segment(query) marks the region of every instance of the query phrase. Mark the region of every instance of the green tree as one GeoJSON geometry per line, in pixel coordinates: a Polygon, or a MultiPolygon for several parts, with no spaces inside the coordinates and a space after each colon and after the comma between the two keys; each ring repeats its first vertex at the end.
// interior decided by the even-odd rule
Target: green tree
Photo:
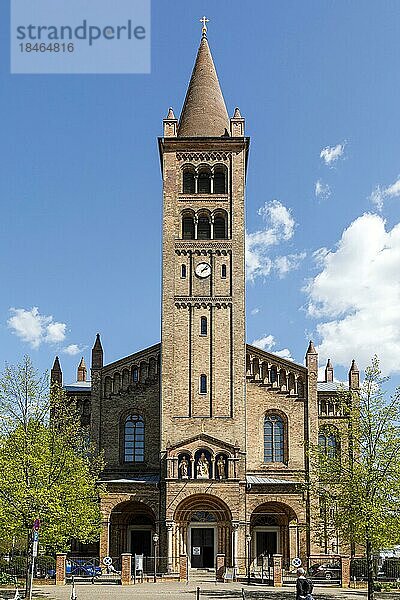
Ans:
{"type": "Polygon", "coordinates": [[[72,537],[84,542],[94,541],[98,536],[100,523],[99,502],[99,489],[95,484],[102,466],[102,458],[96,455],[88,439],[88,432],[81,427],[79,415],[73,402],[68,401],[63,390],[55,384],[49,389],[47,376],[38,376],[29,357],[25,357],[22,363],[15,366],[7,365],[0,379],[0,527],[4,537],[11,539],[24,537],[29,540],[34,519],[39,518],[41,522],[40,543],[55,550],[67,550],[72,537]]]}
{"type": "Polygon", "coordinates": [[[311,484],[319,494],[321,510],[321,516],[332,515],[333,519],[332,525],[340,534],[341,539],[347,542],[351,548],[362,548],[366,555],[368,567],[368,599],[374,600],[374,573],[373,556],[381,549],[400,543],[400,388],[397,389],[392,397],[388,398],[384,388],[387,378],[382,377],[378,359],[374,357],[371,364],[365,371],[365,378],[360,390],[350,392],[341,391],[340,398],[343,412],[348,418],[347,439],[343,440],[340,453],[316,446],[311,448],[311,454],[317,476],[311,484]]]}

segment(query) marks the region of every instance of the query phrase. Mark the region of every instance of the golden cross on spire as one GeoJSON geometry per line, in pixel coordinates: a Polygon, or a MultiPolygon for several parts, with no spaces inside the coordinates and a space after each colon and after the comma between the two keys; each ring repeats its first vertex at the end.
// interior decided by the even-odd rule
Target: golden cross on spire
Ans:
{"type": "Polygon", "coordinates": [[[207,31],[207,27],[206,23],[210,22],[209,21],[204,15],[200,20],[201,23],[203,24],[202,31],[203,36],[206,36],[207,31]]]}

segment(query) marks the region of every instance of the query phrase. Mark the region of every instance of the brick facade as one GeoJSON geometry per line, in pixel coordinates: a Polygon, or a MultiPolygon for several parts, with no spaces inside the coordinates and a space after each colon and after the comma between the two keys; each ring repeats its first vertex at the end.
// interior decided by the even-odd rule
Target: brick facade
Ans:
{"type": "MultiPolygon", "coordinates": [[[[102,477],[106,490],[100,502],[103,518],[99,556],[142,553],[153,555],[153,533],[159,534],[158,555],[166,558],[165,568],[186,578],[186,555],[189,567],[215,567],[216,558],[244,573],[250,556],[251,570],[256,570],[261,554],[275,555],[275,564],[287,565],[291,559],[322,552],[313,533],[315,511],[319,509],[306,487],[310,468],[306,451],[306,441],[318,442],[318,431],[324,419],[341,427],[341,415],[323,413],[336,394],[331,365],[327,371],[324,390],[318,388],[318,356],[311,342],[303,366],[245,344],[245,279],[244,264],[245,214],[245,186],[249,141],[244,132],[244,120],[237,108],[232,119],[225,119],[226,110],[204,34],[181,117],[186,134],[181,136],[172,108],[164,122],[164,136],[159,141],[163,186],[162,342],[110,364],[103,365],[103,349],[98,335],[92,354],[91,387],[82,389],[86,375],[79,374],[79,385],[66,391],[72,396],[89,401],[91,436],[105,453],[106,466],[102,477]],[[281,421],[283,445],[279,460],[269,460],[264,421],[270,416],[281,421]],[[209,192],[199,192],[199,183],[205,172],[211,179],[209,192]],[[186,171],[193,177],[194,192],[183,189],[186,171]],[[224,218],[225,234],[216,238],[217,218],[224,218]],[[210,85],[219,86],[214,95],[204,88],[204,72],[210,85]],[[225,189],[217,191],[212,188],[223,173],[225,189]],[[184,236],[184,216],[195,233],[184,236]],[[210,235],[199,234],[207,219],[210,235]],[[201,391],[201,376],[206,376],[205,390],[201,391]],[[206,320],[206,333],[202,332],[202,318],[206,320]],[[221,138],[220,128],[224,126],[226,132],[221,138]],[[202,277],[201,268],[210,273],[202,277]]],[[[54,367],[54,380],[63,381],[58,360],[54,367]]],[[[350,381],[352,386],[358,385],[354,366],[350,381]]]]}

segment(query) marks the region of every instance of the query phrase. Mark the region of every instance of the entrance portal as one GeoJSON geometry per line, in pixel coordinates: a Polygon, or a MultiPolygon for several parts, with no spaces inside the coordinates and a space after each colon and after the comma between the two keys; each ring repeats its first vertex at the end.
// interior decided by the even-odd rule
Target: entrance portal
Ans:
{"type": "Polygon", "coordinates": [[[277,553],[277,546],[278,548],[277,539],[277,531],[256,531],[256,551],[257,557],[264,556],[271,556],[277,553]]]}
{"type": "Polygon", "coordinates": [[[194,568],[214,568],[214,528],[195,528],[191,528],[191,566],[194,568]]]}
{"type": "Polygon", "coordinates": [[[136,529],[138,530],[131,530],[131,540],[130,551],[132,555],[138,555],[151,556],[151,547],[152,531],[150,530],[136,529]]]}

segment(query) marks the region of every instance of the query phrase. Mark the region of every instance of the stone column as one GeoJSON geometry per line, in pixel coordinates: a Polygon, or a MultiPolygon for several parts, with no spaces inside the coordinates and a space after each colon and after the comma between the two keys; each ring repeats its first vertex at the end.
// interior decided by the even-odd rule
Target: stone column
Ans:
{"type": "Polygon", "coordinates": [[[225,572],[225,554],[217,554],[216,559],[216,580],[219,581],[223,581],[225,572]]]}
{"type": "Polygon", "coordinates": [[[130,585],[132,582],[131,572],[132,554],[128,553],[123,553],[121,556],[121,584],[124,585],[130,585]]]}
{"type": "Polygon", "coordinates": [[[186,554],[182,555],[180,555],[179,560],[179,577],[180,581],[187,581],[188,579],[188,558],[186,554]]]}
{"type": "Polygon", "coordinates": [[[168,573],[171,573],[173,569],[173,530],[174,524],[171,520],[166,522],[167,534],[167,563],[168,573]]]}
{"type": "Polygon", "coordinates": [[[104,557],[109,555],[109,545],[110,539],[109,541],[110,529],[110,521],[106,517],[102,522],[101,526],[100,539],[100,562],[104,557]]]}
{"type": "Polygon", "coordinates": [[[234,568],[234,573],[235,577],[236,577],[238,565],[238,533],[239,523],[237,522],[232,522],[232,565],[234,568]]]}
{"type": "Polygon", "coordinates": [[[67,554],[65,553],[57,553],[56,558],[56,585],[65,585],[66,581],[66,560],[67,554]]]}
{"type": "Polygon", "coordinates": [[[289,557],[292,562],[293,558],[298,557],[299,553],[297,545],[297,532],[298,524],[296,519],[295,519],[289,522],[289,557]]]}
{"type": "Polygon", "coordinates": [[[349,588],[350,586],[350,564],[351,560],[349,556],[341,556],[341,587],[344,588],[349,588]]]}
{"type": "Polygon", "coordinates": [[[274,554],[273,557],[273,586],[276,587],[282,587],[282,555],[280,554],[274,554]]]}

